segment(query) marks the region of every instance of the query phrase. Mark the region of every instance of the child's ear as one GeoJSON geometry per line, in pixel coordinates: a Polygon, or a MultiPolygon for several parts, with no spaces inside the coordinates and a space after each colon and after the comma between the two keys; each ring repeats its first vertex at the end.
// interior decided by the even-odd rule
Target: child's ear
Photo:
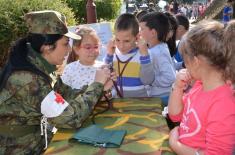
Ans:
{"type": "Polygon", "coordinates": [[[154,29],[151,29],[151,33],[154,35],[158,34],[156,33],[158,32],[154,29]]]}
{"type": "Polygon", "coordinates": [[[157,35],[157,31],[155,29],[151,29],[151,32],[152,36],[156,37],[157,35]]]}
{"type": "Polygon", "coordinates": [[[41,50],[42,52],[46,54],[50,53],[51,49],[51,46],[49,45],[42,45],[41,50]]]}
{"type": "Polygon", "coordinates": [[[200,57],[194,56],[193,58],[194,62],[193,60],[195,67],[200,67],[201,61],[202,60],[198,58],[200,57]]]}

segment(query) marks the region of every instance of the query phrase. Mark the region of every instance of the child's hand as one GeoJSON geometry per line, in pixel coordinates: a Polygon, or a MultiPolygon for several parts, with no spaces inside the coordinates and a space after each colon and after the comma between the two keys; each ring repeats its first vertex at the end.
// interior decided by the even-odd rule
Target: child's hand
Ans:
{"type": "Polygon", "coordinates": [[[107,54],[109,55],[113,55],[115,53],[115,49],[116,47],[114,39],[112,39],[108,42],[107,47],[107,54]]]}
{"type": "Polygon", "coordinates": [[[178,126],[173,129],[171,131],[169,135],[169,140],[172,140],[177,141],[179,137],[179,131],[178,133],[179,127],[178,126]]]}
{"type": "Polygon", "coordinates": [[[174,84],[174,89],[182,90],[182,91],[187,88],[187,87],[190,83],[192,81],[192,77],[191,76],[187,70],[188,69],[181,69],[176,75],[176,80],[174,84]]]}
{"type": "Polygon", "coordinates": [[[143,57],[144,56],[148,55],[148,49],[147,42],[140,36],[137,41],[137,45],[140,51],[140,53],[143,57]]]}
{"type": "Polygon", "coordinates": [[[179,130],[178,132],[179,128],[180,127],[174,127],[176,128],[172,129],[169,135],[169,142],[171,147],[174,147],[178,141],[179,135],[179,130]]]}
{"type": "Polygon", "coordinates": [[[95,77],[95,81],[94,79],[95,82],[99,82],[103,84],[105,84],[107,81],[111,76],[110,70],[106,67],[105,68],[101,68],[97,69],[95,77]]]}

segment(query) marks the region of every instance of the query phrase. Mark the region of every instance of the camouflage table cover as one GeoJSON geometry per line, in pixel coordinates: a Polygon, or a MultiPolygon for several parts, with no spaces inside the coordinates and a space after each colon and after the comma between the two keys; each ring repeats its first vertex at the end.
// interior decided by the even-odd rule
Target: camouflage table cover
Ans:
{"type": "MultiPolygon", "coordinates": [[[[170,148],[169,149],[168,138],[169,130],[166,123],[165,119],[161,116],[161,100],[158,98],[128,98],[126,99],[117,99],[113,100],[112,108],[105,112],[96,116],[95,119],[96,123],[102,126],[106,129],[126,130],[127,134],[120,148],[107,148],[109,149],[94,147],[94,146],[68,142],[68,139],[77,131],[73,130],[62,130],[56,133],[45,154],[45,155],[49,155],[53,154],[58,155],[121,155],[132,155],[136,154],[141,155],[167,155],[174,154],[170,148]]],[[[96,108],[95,112],[101,111],[107,107],[107,103],[100,103],[96,108]]],[[[90,118],[84,123],[83,128],[91,124],[91,120],[90,118]]]]}

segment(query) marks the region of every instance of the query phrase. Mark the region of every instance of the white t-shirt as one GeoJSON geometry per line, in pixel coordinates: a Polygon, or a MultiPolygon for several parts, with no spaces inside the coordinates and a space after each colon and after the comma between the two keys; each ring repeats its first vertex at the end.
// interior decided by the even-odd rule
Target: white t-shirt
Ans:
{"type": "Polygon", "coordinates": [[[79,61],[80,60],[73,62],[65,66],[65,68],[61,77],[62,81],[67,85],[72,87],[74,89],[81,89],[84,85],[88,85],[94,82],[96,71],[99,67],[101,67],[103,63],[99,61],[95,61],[95,64],[91,66],[82,65],[79,61]]]}

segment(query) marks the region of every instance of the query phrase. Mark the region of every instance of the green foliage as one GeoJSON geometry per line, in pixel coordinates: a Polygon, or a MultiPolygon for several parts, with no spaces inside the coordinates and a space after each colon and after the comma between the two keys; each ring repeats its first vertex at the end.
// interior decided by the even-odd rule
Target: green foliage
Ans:
{"type": "Polygon", "coordinates": [[[55,10],[60,12],[64,14],[67,18],[68,25],[74,25],[75,23],[74,15],[71,9],[69,8],[68,7],[66,3],[61,2],[61,0],[0,0],[0,36],[0,66],[2,66],[7,57],[8,49],[9,48],[11,43],[19,38],[25,36],[27,32],[27,28],[24,21],[23,17],[25,13],[32,11],[46,10],[55,10]]]}
{"type": "Polygon", "coordinates": [[[107,0],[97,0],[95,1],[97,8],[96,6],[97,10],[97,18],[99,21],[102,20],[109,20],[117,18],[117,16],[118,16],[120,12],[119,13],[121,6],[121,0],[111,0],[113,1],[107,0]]]}
{"type": "Polygon", "coordinates": [[[66,2],[69,7],[72,8],[72,9],[75,14],[76,19],[78,23],[86,23],[86,4],[87,0],[64,0],[64,2],[66,2]]]}
{"type": "MultiPolygon", "coordinates": [[[[96,6],[97,17],[98,21],[105,20],[109,20],[114,19],[119,15],[120,7],[121,9],[121,4],[122,0],[94,0],[94,2],[96,6]]],[[[72,8],[74,13],[75,13],[76,19],[77,19],[79,23],[86,23],[86,4],[87,0],[64,0],[68,5],[68,6],[72,8]]]]}

